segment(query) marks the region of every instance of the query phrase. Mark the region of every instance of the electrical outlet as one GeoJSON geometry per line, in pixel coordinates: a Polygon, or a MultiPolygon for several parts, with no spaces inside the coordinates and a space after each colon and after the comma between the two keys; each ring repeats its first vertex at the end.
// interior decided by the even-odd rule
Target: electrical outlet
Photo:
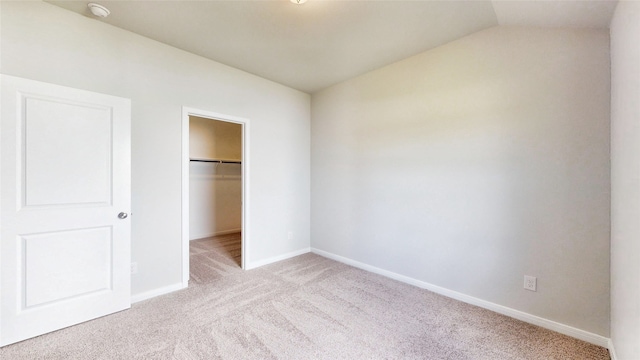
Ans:
{"type": "Polygon", "coordinates": [[[133,274],[137,274],[138,270],[138,266],[137,262],[132,262],[131,265],[131,272],[132,276],[133,274]]]}
{"type": "Polygon", "coordinates": [[[525,275],[524,278],[524,289],[528,290],[533,291],[535,292],[537,287],[537,278],[532,276],[529,276],[525,275]]]}

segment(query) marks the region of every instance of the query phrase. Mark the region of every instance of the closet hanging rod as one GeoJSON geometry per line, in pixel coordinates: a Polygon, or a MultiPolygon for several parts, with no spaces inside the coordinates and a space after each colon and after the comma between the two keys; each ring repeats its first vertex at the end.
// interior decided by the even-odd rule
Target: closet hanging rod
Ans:
{"type": "Polygon", "coordinates": [[[232,160],[228,160],[208,159],[203,159],[191,158],[190,161],[199,162],[215,163],[224,164],[239,164],[243,163],[240,161],[232,160]]]}

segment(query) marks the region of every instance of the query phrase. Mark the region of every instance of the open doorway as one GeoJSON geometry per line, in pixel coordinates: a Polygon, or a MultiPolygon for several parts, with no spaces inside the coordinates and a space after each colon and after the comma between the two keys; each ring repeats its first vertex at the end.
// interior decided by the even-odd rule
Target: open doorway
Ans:
{"type": "Polygon", "coordinates": [[[207,273],[215,270],[213,263],[221,260],[228,266],[246,268],[246,250],[249,239],[247,231],[248,183],[248,120],[194,109],[184,108],[183,112],[182,127],[183,154],[182,161],[182,198],[183,286],[187,286],[190,279],[198,282],[205,281],[207,276],[215,276],[207,273]],[[206,264],[210,259],[213,264],[206,264]]]}

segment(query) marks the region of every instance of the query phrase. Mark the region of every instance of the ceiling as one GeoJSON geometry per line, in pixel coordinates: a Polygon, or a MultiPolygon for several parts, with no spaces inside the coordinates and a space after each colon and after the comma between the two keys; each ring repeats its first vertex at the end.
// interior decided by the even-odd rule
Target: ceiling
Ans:
{"type": "MultiPolygon", "coordinates": [[[[300,6],[285,0],[168,1],[140,0],[92,0],[107,7],[112,13],[107,19],[98,20],[305,92],[310,93],[484,29],[499,25],[522,25],[527,26],[607,28],[617,3],[615,0],[547,1],[495,1],[371,0],[311,0],[300,6]]],[[[90,1],[44,0],[50,3],[83,15],[93,17],[86,6],[90,1]]]]}

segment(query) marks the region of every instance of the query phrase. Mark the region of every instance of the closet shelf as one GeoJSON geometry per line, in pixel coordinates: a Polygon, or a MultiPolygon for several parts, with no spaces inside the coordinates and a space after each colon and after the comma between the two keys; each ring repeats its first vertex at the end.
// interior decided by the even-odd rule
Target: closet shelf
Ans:
{"type": "Polygon", "coordinates": [[[243,163],[239,160],[216,159],[196,158],[190,158],[190,161],[199,162],[215,163],[224,164],[240,164],[243,163]]]}

